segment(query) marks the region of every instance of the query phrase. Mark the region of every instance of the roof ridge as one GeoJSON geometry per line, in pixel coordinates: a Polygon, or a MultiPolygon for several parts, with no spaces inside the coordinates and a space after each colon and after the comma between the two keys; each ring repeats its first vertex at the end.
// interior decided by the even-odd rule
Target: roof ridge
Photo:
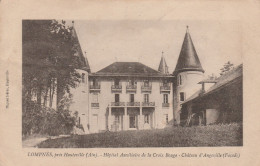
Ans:
{"type": "Polygon", "coordinates": [[[96,72],[97,73],[103,73],[120,74],[141,74],[156,75],[160,75],[162,74],[158,71],[140,62],[113,62],[113,63],[96,72]]]}

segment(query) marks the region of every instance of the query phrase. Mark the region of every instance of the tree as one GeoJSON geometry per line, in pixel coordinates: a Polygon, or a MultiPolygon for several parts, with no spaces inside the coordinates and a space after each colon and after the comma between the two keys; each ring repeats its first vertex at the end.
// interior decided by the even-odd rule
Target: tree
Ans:
{"type": "Polygon", "coordinates": [[[80,77],[76,70],[80,65],[79,56],[75,56],[77,51],[79,51],[77,46],[78,42],[73,33],[73,27],[66,26],[65,20],[60,23],[55,20],[24,20],[22,26],[22,51],[23,57],[22,76],[23,94],[22,98],[23,108],[23,134],[40,133],[54,134],[68,133],[73,128],[76,120],[74,116],[69,114],[68,105],[71,95],[64,97],[65,92],[69,94],[69,89],[75,87],[80,77]],[[61,103],[57,110],[51,108],[53,105],[53,101],[54,95],[57,95],[57,100],[61,103]],[[34,102],[34,97],[36,98],[36,102],[34,102]]]}
{"type": "Polygon", "coordinates": [[[37,104],[46,104],[48,99],[49,103],[49,107],[52,107],[54,93],[58,95],[60,100],[65,92],[69,92],[70,87],[75,87],[77,81],[79,83],[79,75],[76,71],[78,64],[77,58],[74,55],[76,51],[74,46],[77,40],[72,36],[72,27],[66,27],[65,22],[59,23],[54,20],[27,20],[23,22],[23,90],[23,94],[25,99],[31,99],[33,93],[37,95],[37,104]],[[44,100],[42,103],[42,99],[44,100]]]}
{"type": "Polygon", "coordinates": [[[222,75],[231,70],[234,68],[234,65],[229,61],[222,66],[224,67],[220,69],[221,71],[220,75],[222,75]]]}

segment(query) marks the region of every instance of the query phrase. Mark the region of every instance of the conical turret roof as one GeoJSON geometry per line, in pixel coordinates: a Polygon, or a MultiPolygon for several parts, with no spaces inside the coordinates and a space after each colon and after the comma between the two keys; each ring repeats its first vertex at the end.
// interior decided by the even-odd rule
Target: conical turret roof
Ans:
{"type": "Polygon", "coordinates": [[[79,69],[80,69],[84,70],[90,73],[91,72],[90,67],[86,56],[85,58],[84,55],[80,45],[76,31],[74,25],[73,25],[71,29],[72,36],[75,40],[76,41],[74,45],[75,51],[76,49],[75,56],[77,57],[79,66],[78,65],[79,69]]]}
{"type": "Polygon", "coordinates": [[[190,35],[188,30],[188,26],[187,25],[187,29],[182,46],[179,57],[177,63],[176,67],[173,74],[176,74],[180,72],[187,71],[197,71],[204,72],[194,46],[190,35]]]}
{"type": "Polygon", "coordinates": [[[168,69],[168,65],[167,67],[166,61],[163,55],[163,51],[162,54],[162,55],[160,63],[158,69],[158,71],[162,73],[163,74],[169,74],[168,69]]]}

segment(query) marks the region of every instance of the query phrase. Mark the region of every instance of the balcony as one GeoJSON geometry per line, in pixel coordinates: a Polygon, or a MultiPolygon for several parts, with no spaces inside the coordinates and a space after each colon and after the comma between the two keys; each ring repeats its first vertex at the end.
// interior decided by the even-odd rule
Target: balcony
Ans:
{"type": "Polygon", "coordinates": [[[90,85],[90,92],[100,92],[100,88],[101,90],[100,86],[101,85],[90,85]]]}
{"type": "Polygon", "coordinates": [[[164,86],[160,86],[160,92],[170,92],[171,88],[171,86],[169,85],[162,85],[164,86]]]}
{"type": "Polygon", "coordinates": [[[155,102],[144,102],[143,101],[142,106],[147,107],[155,107],[155,102]]]}
{"type": "Polygon", "coordinates": [[[125,102],[111,102],[111,106],[116,106],[120,107],[121,106],[125,106],[125,102]]]}
{"type": "Polygon", "coordinates": [[[148,86],[141,86],[141,91],[144,92],[151,92],[152,90],[152,86],[150,85],[146,85],[148,86]]]}
{"type": "Polygon", "coordinates": [[[121,93],[122,91],[122,85],[112,85],[111,87],[111,91],[115,93],[121,93]]]}
{"type": "Polygon", "coordinates": [[[162,107],[164,107],[165,108],[170,106],[170,104],[168,103],[162,103],[162,107]]]}
{"type": "Polygon", "coordinates": [[[127,102],[127,106],[138,106],[139,107],[140,106],[140,102],[127,102]]]}
{"type": "Polygon", "coordinates": [[[136,92],[137,88],[137,86],[135,85],[127,85],[126,88],[126,92],[136,92]]]}
{"type": "Polygon", "coordinates": [[[91,103],[91,107],[94,108],[99,108],[99,103],[91,103]]]}

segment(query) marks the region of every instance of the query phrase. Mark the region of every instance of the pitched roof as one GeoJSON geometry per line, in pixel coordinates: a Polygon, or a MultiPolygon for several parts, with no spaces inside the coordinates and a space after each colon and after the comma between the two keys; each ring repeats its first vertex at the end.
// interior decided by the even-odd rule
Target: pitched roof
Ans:
{"type": "Polygon", "coordinates": [[[87,58],[85,57],[84,56],[80,45],[76,31],[74,27],[74,25],[71,29],[72,36],[73,36],[76,41],[75,46],[74,44],[75,51],[76,49],[75,56],[77,56],[78,60],[77,58],[78,61],[79,69],[85,70],[86,71],[91,72],[89,64],[87,58]]]}
{"type": "Polygon", "coordinates": [[[163,74],[141,63],[137,62],[115,62],[110,65],[106,67],[95,73],[95,75],[106,75],[123,76],[131,75],[138,76],[163,76],[163,74]]]}
{"type": "Polygon", "coordinates": [[[216,79],[216,83],[206,91],[203,94],[201,90],[198,91],[185,101],[183,104],[187,103],[199,97],[208,95],[208,94],[212,93],[220,88],[225,86],[226,85],[227,85],[233,81],[240,77],[242,77],[243,73],[243,66],[242,64],[238,66],[226,73],[216,79]]]}
{"type": "Polygon", "coordinates": [[[158,71],[162,73],[163,74],[169,74],[168,69],[168,65],[167,67],[166,61],[163,55],[162,55],[160,63],[158,69],[158,71]]]}
{"type": "Polygon", "coordinates": [[[187,29],[182,46],[180,53],[175,70],[173,74],[176,74],[183,71],[199,71],[204,72],[194,46],[190,35],[188,31],[188,26],[187,29]]]}

